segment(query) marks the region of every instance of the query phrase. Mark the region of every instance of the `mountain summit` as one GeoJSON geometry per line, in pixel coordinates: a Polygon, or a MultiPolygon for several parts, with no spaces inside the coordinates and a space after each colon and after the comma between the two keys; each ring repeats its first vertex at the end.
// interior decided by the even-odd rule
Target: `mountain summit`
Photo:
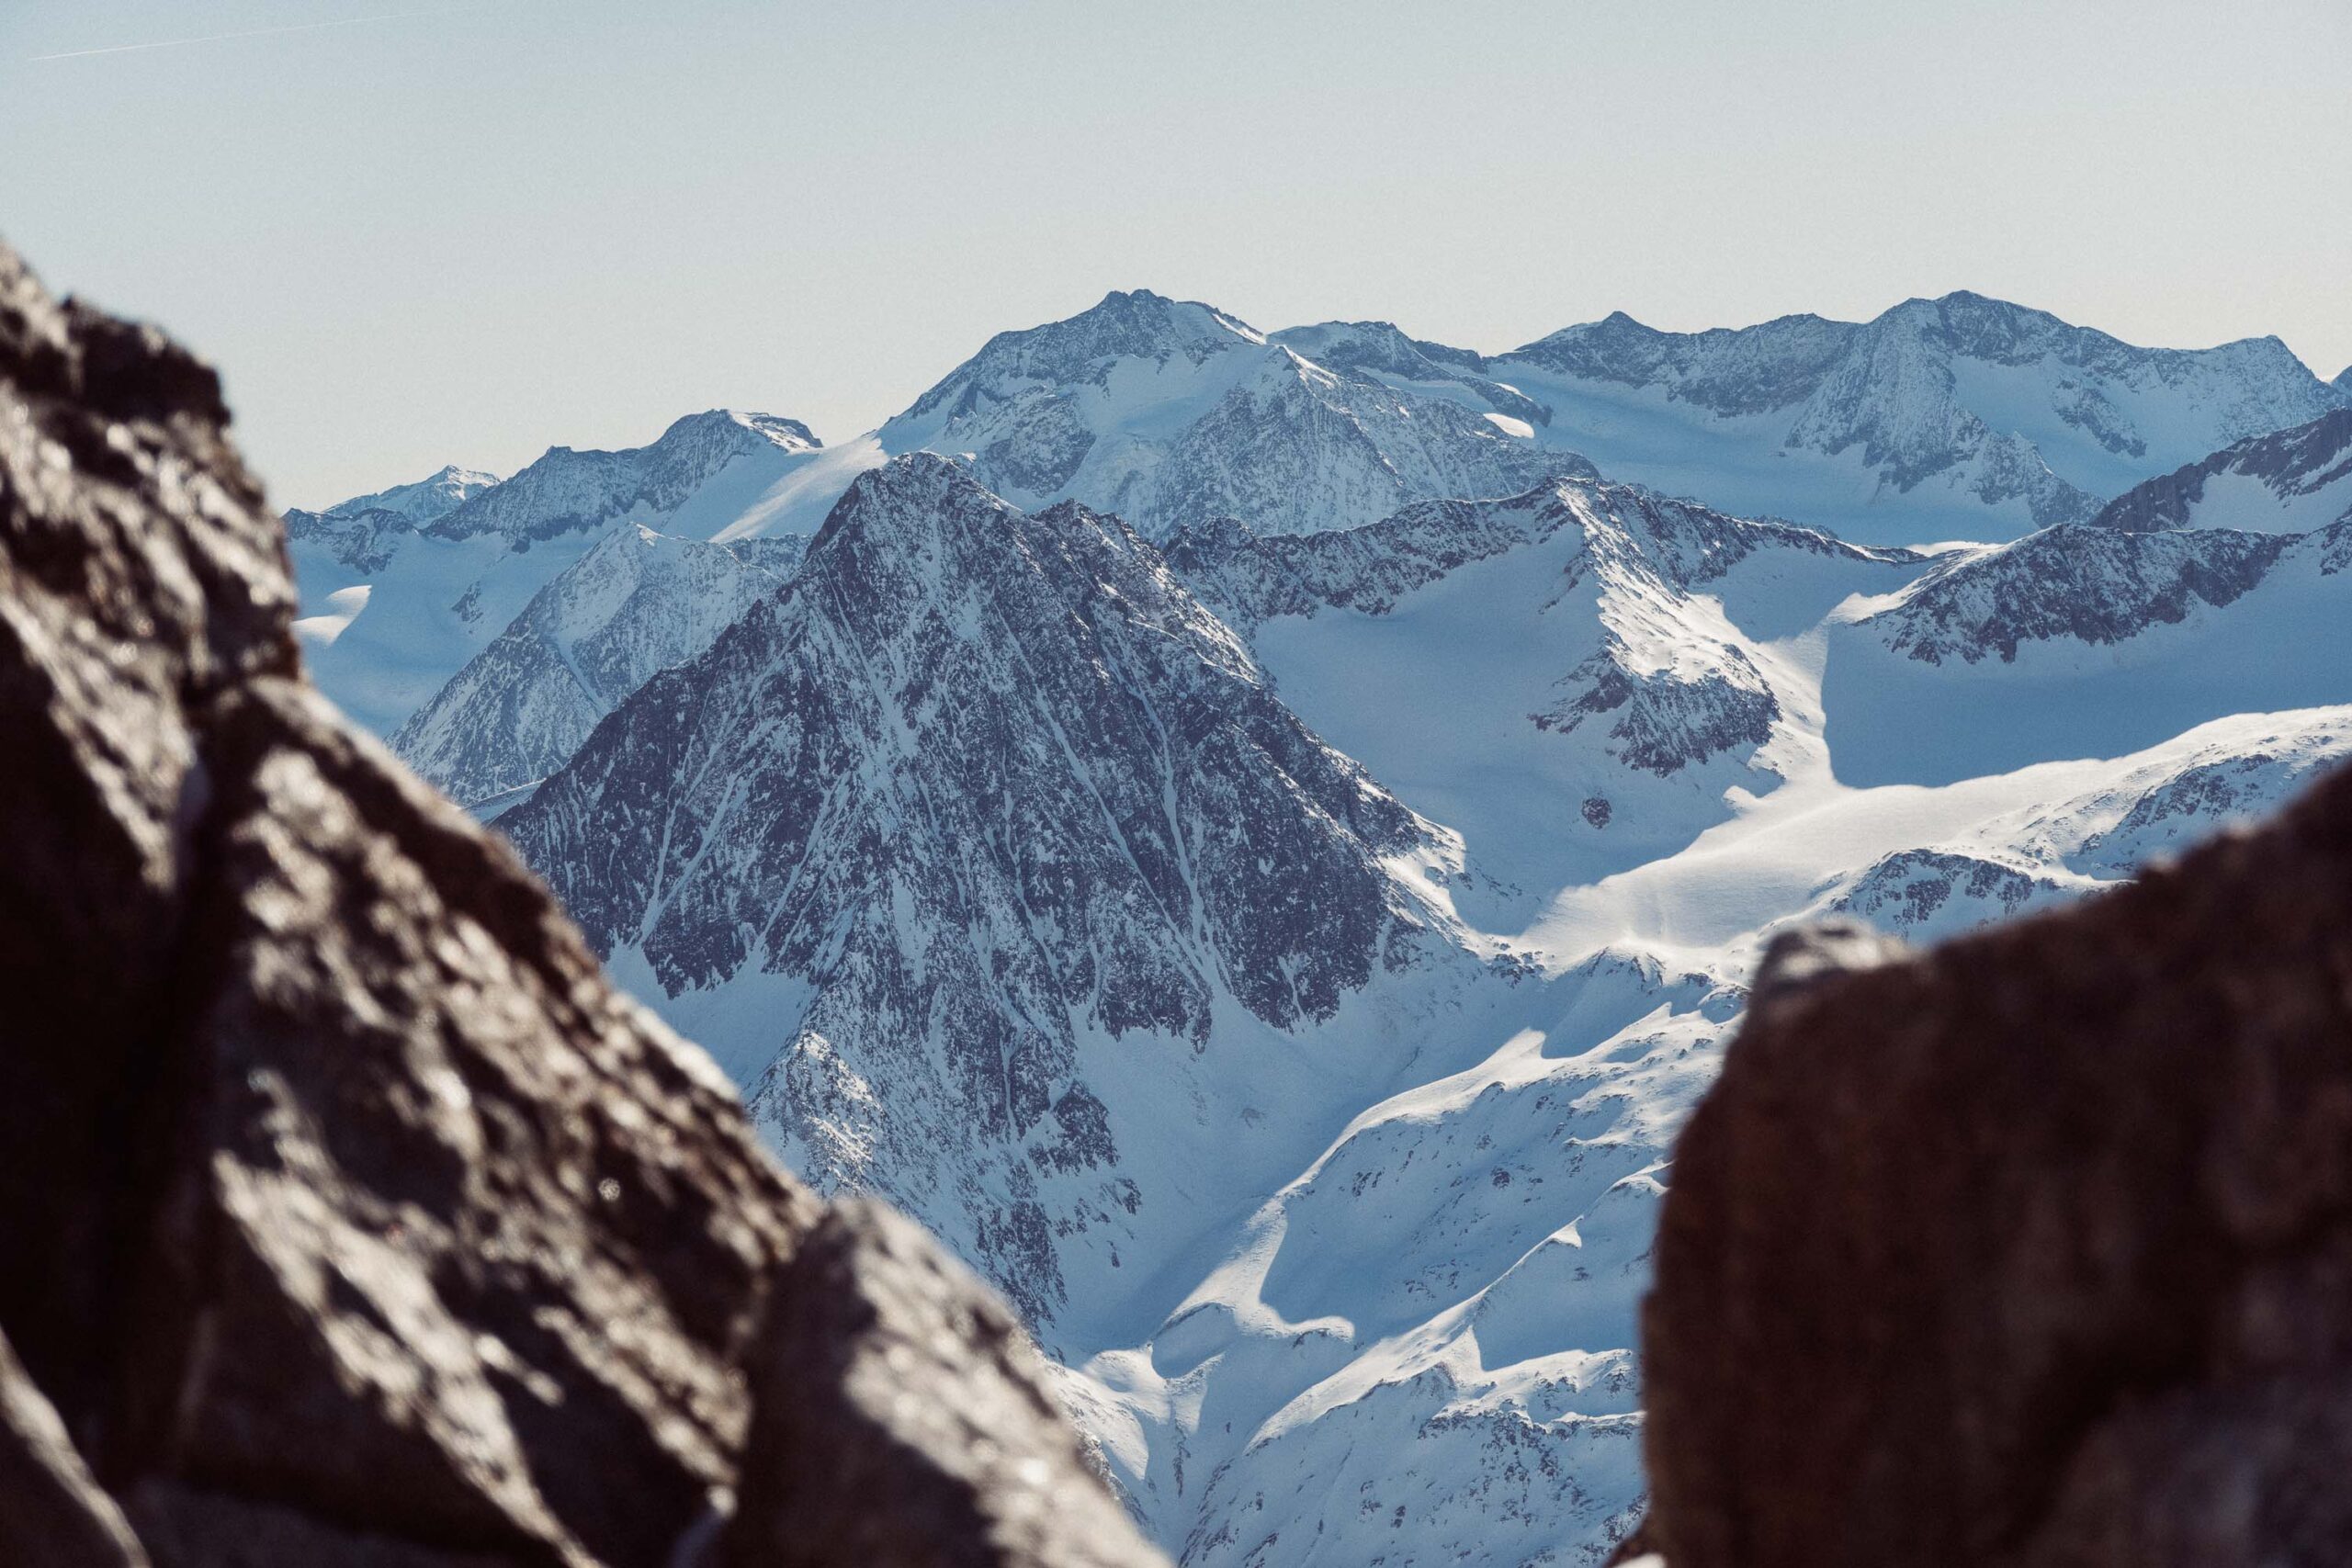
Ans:
{"type": "Polygon", "coordinates": [[[1465,399],[1444,378],[1421,387],[1372,375],[1360,350],[1327,365],[1214,309],[1142,291],[1113,294],[1078,317],[996,337],[878,433],[884,451],[968,454],[976,479],[1019,505],[1036,507],[1067,498],[1125,517],[1148,536],[1161,536],[1182,524],[1237,514],[1262,532],[1295,532],[1370,522],[1413,500],[1513,494],[1550,474],[1590,474],[1582,457],[1536,442],[1527,420],[1465,399]]]}
{"type": "Polygon", "coordinates": [[[2231,442],[2307,421],[2347,402],[2344,389],[2322,382],[2274,337],[2192,351],[2138,347],[2047,313],[1964,291],[1903,302],[1864,324],[1796,314],[1745,329],[1661,333],[1622,313],[1558,333],[1487,362],[1486,372],[1553,406],[1562,439],[1579,444],[1611,477],[1651,482],[1735,509],[1779,513],[1887,542],[2013,536],[2037,525],[2086,520],[2109,496],[2231,442]]]}

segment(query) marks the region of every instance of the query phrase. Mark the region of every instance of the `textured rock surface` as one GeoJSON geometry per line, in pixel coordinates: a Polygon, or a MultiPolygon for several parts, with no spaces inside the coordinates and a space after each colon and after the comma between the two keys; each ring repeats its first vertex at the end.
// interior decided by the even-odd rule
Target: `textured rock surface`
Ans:
{"type": "Polygon", "coordinates": [[[1107,1493],[1088,1475],[1080,1450],[1039,1387],[1043,1370],[1024,1333],[979,1280],[944,1256],[915,1223],[878,1204],[863,1201],[836,1208],[804,1242],[784,1283],[780,1309],[753,1364],[752,1385],[759,1410],[747,1456],[745,1489],[720,1560],[733,1568],[854,1562],[872,1568],[916,1568],[939,1562],[1113,1566],[1135,1561],[1125,1519],[1107,1493]],[[887,1510],[860,1506],[879,1492],[893,1499],[887,1510]],[[943,1555],[940,1541],[968,1543],[943,1555]]]}
{"type": "Polygon", "coordinates": [[[112,1499],[98,1488],[52,1407],[26,1375],[4,1339],[0,1339],[0,1505],[6,1505],[0,1536],[17,1568],[142,1568],[147,1560],[112,1499]]]}
{"type": "MultiPolygon", "coordinates": [[[[773,1396],[825,1400],[824,1371],[759,1349],[771,1307],[800,1322],[794,1249],[823,1211],[763,1155],[720,1075],[606,983],[585,944],[514,856],[349,728],[300,678],[281,536],[221,433],[226,418],[213,374],[152,333],[53,301],[0,249],[0,727],[13,751],[0,787],[12,848],[0,865],[0,990],[11,999],[0,1058],[0,1324],[26,1374],[0,1365],[0,1557],[36,1562],[81,1531],[88,1562],[141,1560],[87,1478],[114,1497],[158,1563],[661,1563],[710,1534],[740,1480],[754,1351],[773,1396]]],[[[859,1491],[836,1495],[835,1525],[892,1506],[900,1485],[969,1458],[803,1427],[831,1460],[870,1449],[859,1491]]],[[[1012,1554],[972,1536],[923,1541],[932,1562],[1145,1562],[1148,1556],[1105,1502],[1090,1555],[1012,1554]]],[[[1041,1484],[1085,1487],[1067,1437],[1034,1390],[1008,1442],[1061,1463],[1041,1484]]],[[[935,1361],[987,1355],[987,1377],[1015,1382],[996,1343],[933,1337],[935,1361]]],[[[856,1561],[844,1542],[811,1530],[804,1561],[856,1561]]]]}
{"type": "Polygon", "coordinates": [[[1895,605],[1864,623],[1883,635],[1887,647],[1930,665],[1954,660],[1973,664],[1992,657],[2014,662],[2022,645],[2064,637],[2097,645],[2120,643],[2154,626],[2180,624],[2201,607],[2224,608],[2261,583],[2283,555],[2316,553],[2320,541],[2222,531],[2143,533],[2073,525],[2049,528],[1997,549],[1962,555],[1928,576],[1895,605]]]}
{"type": "Polygon", "coordinates": [[[1962,1563],[2197,1565],[2339,1562],[2352,1556],[2352,773],[2337,773],[2263,829],[2224,839],[2097,901],[1912,955],[1865,942],[1776,949],[1713,1089],[1679,1143],[1644,1321],[1655,1510],[1646,1538],[1675,1567],[1962,1563]]]}

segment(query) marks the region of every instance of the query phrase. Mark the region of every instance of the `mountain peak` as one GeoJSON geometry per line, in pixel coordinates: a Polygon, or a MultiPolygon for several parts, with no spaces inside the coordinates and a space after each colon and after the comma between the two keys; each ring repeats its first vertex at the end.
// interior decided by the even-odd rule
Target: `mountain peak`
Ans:
{"type": "Polygon", "coordinates": [[[680,417],[668,426],[653,445],[656,448],[680,440],[711,437],[730,438],[734,431],[744,431],[788,451],[814,451],[821,448],[822,443],[806,424],[799,421],[765,412],[718,408],[680,417]]]}
{"type": "Polygon", "coordinates": [[[355,518],[375,511],[392,513],[414,528],[433,522],[477,494],[502,482],[496,475],[449,463],[424,479],[343,501],[311,515],[337,519],[355,518]]]}
{"type": "Polygon", "coordinates": [[[591,528],[632,513],[666,516],[687,503],[702,487],[730,465],[746,460],[778,465],[807,457],[822,447],[815,434],[798,420],[762,412],[711,409],[675,419],[652,443],[618,451],[551,446],[542,457],[498,487],[469,499],[434,524],[432,533],[449,538],[500,532],[518,540],[546,538],[591,528]]]}
{"type": "Polygon", "coordinates": [[[1289,344],[1310,358],[1331,368],[1382,370],[1420,378],[1450,378],[1484,372],[1487,358],[1476,351],[1412,337],[1394,322],[1382,320],[1334,321],[1285,329],[1269,335],[1272,341],[1289,344]]]}
{"type": "Polygon", "coordinates": [[[1095,306],[1066,319],[997,333],[978,353],[925,392],[895,423],[922,420],[942,411],[968,412],[982,397],[1000,400],[1026,387],[1104,383],[1115,363],[1126,359],[1160,364],[1182,358],[1197,366],[1232,348],[1264,344],[1266,336],[1238,320],[1203,303],[1173,300],[1148,289],[1109,292],[1095,306]]]}

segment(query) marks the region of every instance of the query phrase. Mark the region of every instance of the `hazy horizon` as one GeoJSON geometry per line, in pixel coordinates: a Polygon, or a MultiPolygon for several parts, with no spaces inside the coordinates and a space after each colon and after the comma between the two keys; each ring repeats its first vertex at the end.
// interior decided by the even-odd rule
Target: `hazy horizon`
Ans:
{"type": "Polygon", "coordinates": [[[2352,127],[2334,78],[2352,42],[2352,13],[2325,0],[2277,0],[2215,28],[2198,6],[2088,6],[2054,19],[2022,3],[1962,6],[1928,19],[1830,0],[1770,17],[1728,3],[1432,12],[1405,6],[1102,9],[1060,0],[989,8],[784,6],[699,0],[645,16],[609,1],[506,0],[405,9],[320,0],[33,2],[0,15],[0,125],[19,154],[0,170],[0,228],[54,287],[163,323],[223,367],[242,441],[281,504],[318,505],[460,463],[508,474],[549,446],[628,447],[701,407],[756,407],[802,419],[831,443],[870,429],[998,332],[1070,315],[1119,288],[1204,300],[1266,330],[1329,319],[1390,319],[1415,335],[1493,353],[1617,310],[1669,331],[1741,325],[1798,312],[1864,321],[1907,298],[1973,289],[2148,345],[2189,348],[2275,334],[2324,378],[2352,358],[2341,278],[2352,214],[2324,196],[2352,175],[2352,127]]]}

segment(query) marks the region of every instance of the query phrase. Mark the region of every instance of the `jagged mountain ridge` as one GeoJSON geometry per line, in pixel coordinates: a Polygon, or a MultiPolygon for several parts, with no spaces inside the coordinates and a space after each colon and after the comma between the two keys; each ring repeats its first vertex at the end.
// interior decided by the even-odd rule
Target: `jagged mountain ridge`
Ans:
{"type": "MultiPolygon", "coordinates": [[[[1590,457],[1608,478],[1646,482],[1746,514],[1784,515],[1888,542],[2012,536],[2053,523],[2086,520],[2110,495],[2230,442],[2307,421],[2350,400],[2269,337],[2194,351],[2141,348],[2040,311],[1964,292],[1904,302],[1866,323],[1797,315],[1747,328],[1664,333],[1621,313],[1493,355],[1411,337],[1388,322],[1329,322],[1261,334],[1227,313],[1136,291],[1060,323],[1000,336],[884,430],[883,447],[972,451],[982,480],[1026,503],[1070,494],[1159,532],[1229,512],[1266,533],[1364,523],[1410,500],[1513,492],[1541,477],[1524,446],[1590,457]],[[1286,346],[1344,388],[1383,386],[1427,422],[1433,403],[1473,417],[1445,432],[1453,449],[1480,456],[1483,489],[1429,490],[1402,448],[1387,453],[1397,478],[1381,508],[1336,457],[1318,459],[1330,497],[1295,508],[1237,486],[1210,456],[1188,451],[1172,478],[1158,479],[1171,430],[1233,392],[1231,354],[1286,346]],[[1479,419],[1514,440],[1481,438],[1479,419]]],[[[1396,445],[1390,412],[1327,389],[1291,412],[1336,402],[1385,449],[1396,445]]],[[[1229,431],[1212,446],[1238,453],[1229,431]]]]}
{"type": "Polygon", "coordinates": [[[390,512],[422,528],[502,481],[498,475],[450,463],[424,479],[349,499],[317,513],[288,511],[285,516],[352,516],[377,511],[390,512]]]}
{"type": "Polygon", "coordinates": [[[777,591],[797,567],[808,540],[793,535],[719,545],[666,535],[634,523],[618,527],[536,594],[519,616],[393,735],[391,746],[418,773],[466,806],[481,806],[530,786],[568,761],[602,717],[656,673],[698,655],[758,598],[777,591]]]}
{"type": "Polygon", "coordinates": [[[717,410],[680,418],[647,446],[616,451],[584,451],[554,446],[496,490],[481,493],[435,520],[429,531],[436,537],[459,539],[494,533],[518,544],[594,528],[621,517],[675,515],[711,481],[738,460],[779,455],[785,459],[812,456],[822,445],[801,422],[773,414],[717,410]]]}
{"type": "Polygon", "coordinates": [[[288,510],[282,514],[288,539],[297,548],[322,550],[343,567],[365,576],[381,570],[405,537],[501,481],[497,476],[450,464],[424,479],[350,499],[321,511],[288,510]]]}
{"type": "Polygon", "coordinates": [[[1136,1206],[1166,1201],[1125,1178],[1082,1043],[1141,1032],[1182,1066],[1203,1047],[1220,1011],[1244,1010],[1272,1030],[1330,1015],[1380,967],[1412,964],[1433,919],[1385,859],[1442,854],[1439,837],[1283,711],[1232,635],[1197,605],[1134,533],[1071,503],[1023,514],[944,459],[918,455],[858,479],[784,593],[762,601],[697,660],[657,676],[600,727],[567,766],[501,822],[605,953],[629,953],[673,999],[750,975],[785,978],[799,1007],[770,1014],[762,1054],[734,1059],[758,1115],[819,1184],[889,1191],[972,1253],[1043,1324],[1064,1304],[1064,1236],[1115,1254],[1136,1206]],[[1040,1196],[1038,1172],[1070,1174],[1066,1191],[1040,1196]]]}
{"type": "Polygon", "coordinates": [[[1905,302],[1862,324],[1797,315],[1744,329],[1665,333],[1622,314],[1566,330],[1485,362],[1484,372],[1550,404],[1561,439],[1580,444],[1608,475],[1692,492],[1730,510],[1789,514],[1864,538],[1912,543],[1939,537],[2011,537],[2034,526],[2087,519],[2109,496],[2231,442],[2305,422],[2347,402],[2342,389],[2321,381],[2274,337],[2192,351],[2141,348],[2037,310],[1962,292],[1905,302]]]}
{"type": "Polygon", "coordinates": [[[2245,439],[2120,495],[2091,520],[2098,526],[2135,531],[2228,526],[2267,533],[2305,533],[2352,518],[2352,407],[2331,412],[2308,423],[2245,439]]]}
{"type": "MultiPolygon", "coordinates": [[[[1126,515],[1149,534],[1231,513],[1261,532],[1307,532],[1376,520],[1416,500],[1514,494],[1544,477],[1590,474],[1576,446],[1605,452],[1612,471],[1757,514],[1776,513],[1875,536],[1986,537],[2089,511],[2098,496],[2075,485],[2057,505],[2042,452],[2054,439],[2089,443],[2120,482],[2145,478],[2167,440],[2343,401],[2268,339],[2199,353],[2140,350],[2039,313],[1966,294],[1908,303],[1865,325],[1800,317],[1738,331],[1659,334],[1620,315],[1495,357],[1409,337],[1387,322],[1327,323],[1263,335],[1227,313],[1137,290],[1045,327],[1001,333],[875,435],[824,452],[796,421],[716,412],[681,421],[651,446],[624,453],[553,452],[496,491],[474,495],[430,526],[447,544],[496,536],[565,554],[620,513],[690,537],[733,539],[811,532],[854,475],[897,450],[968,452],[982,481],[1024,505],[1069,497],[1126,515]],[[729,459],[741,470],[670,514],[694,483],[729,459]],[[1785,439],[1758,446],[1758,419],[1788,423],[1785,439]],[[742,450],[766,453],[775,472],[743,469],[742,450]],[[2154,447],[2132,419],[2161,424],[2154,447]]],[[[387,578],[411,531],[385,518],[297,527],[309,636],[327,690],[379,733],[394,732],[463,664],[424,648],[479,652],[569,559],[420,560],[387,578]]]]}

